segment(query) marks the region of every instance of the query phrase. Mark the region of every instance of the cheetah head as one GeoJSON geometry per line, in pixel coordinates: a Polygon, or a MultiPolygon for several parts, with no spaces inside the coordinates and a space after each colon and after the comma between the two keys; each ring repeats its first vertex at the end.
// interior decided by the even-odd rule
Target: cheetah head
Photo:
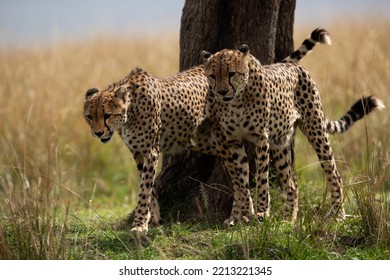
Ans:
{"type": "Polygon", "coordinates": [[[243,45],[237,50],[230,50],[224,49],[214,54],[204,51],[202,53],[202,57],[204,61],[205,70],[205,74],[208,78],[211,89],[219,99],[226,103],[230,103],[238,95],[239,95],[246,86],[249,78],[249,48],[247,45],[243,45]]]}
{"type": "Polygon", "coordinates": [[[122,127],[127,121],[128,95],[128,89],[122,86],[111,90],[100,91],[95,88],[90,89],[86,92],[84,106],[84,115],[85,119],[91,128],[92,135],[100,139],[101,143],[107,143],[111,138],[114,132],[122,127]]]}

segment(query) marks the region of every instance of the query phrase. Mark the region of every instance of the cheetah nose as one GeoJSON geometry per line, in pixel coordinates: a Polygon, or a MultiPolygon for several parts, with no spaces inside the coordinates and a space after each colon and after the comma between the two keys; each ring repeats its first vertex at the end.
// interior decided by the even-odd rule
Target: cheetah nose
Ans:
{"type": "Polygon", "coordinates": [[[104,133],[103,131],[98,131],[100,132],[94,132],[95,135],[100,138],[104,133]]]}
{"type": "Polygon", "coordinates": [[[219,95],[224,96],[228,93],[228,90],[224,89],[220,90],[218,92],[219,95]]]}

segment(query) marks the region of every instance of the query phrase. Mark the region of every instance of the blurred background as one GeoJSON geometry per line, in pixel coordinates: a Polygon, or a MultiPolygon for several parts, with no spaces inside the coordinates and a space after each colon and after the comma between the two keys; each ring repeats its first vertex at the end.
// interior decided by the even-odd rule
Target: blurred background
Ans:
{"type": "MultiPolygon", "coordinates": [[[[143,1],[127,0],[115,0],[111,1],[99,0],[89,0],[79,1],[75,0],[63,1],[37,0],[33,1],[25,0],[1,0],[0,5],[0,47],[9,44],[23,46],[32,42],[49,42],[56,39],[63,38],[75,40],[107,34],[113,34],[128,37],[135,35],[174,33],[178,34],[180,26],[181,11],[185,0],[172,0],[168,1],[150,0],[143,1]]],[[[295,22],[297,27],[302,27],[307,24],[311,27],[318,26],[326,26],[335,21],[352,19],[362,21],[368,18],[386,18],[390,13],[390,2],[386,0],[346,0],[342,1],[334,0],[323,1],[297,0],[295,22]]]]}

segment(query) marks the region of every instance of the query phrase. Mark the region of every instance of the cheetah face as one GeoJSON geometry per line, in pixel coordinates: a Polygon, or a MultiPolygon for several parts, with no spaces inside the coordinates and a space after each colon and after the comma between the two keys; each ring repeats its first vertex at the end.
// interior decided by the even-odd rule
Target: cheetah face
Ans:
{"type": "Polygon", "coordinates": [[[205,74],[208,78],[211,89],[217,97],[225,103],[230,103],[241,93],[248,83],[249,75],[249,49],[247,45],[243,45],[237,50],[223,50],[214,54],[204,51],[202,53],[205,69],[205,74]]]}
{"type": "Polygon", "coordinates": [[[86,93],[84,105],[84,115],[85,119],[91,128],[91,132],[93,136],[99,138],[102,143],[107,143],[111,138],[114,132],[122,127],[127,121],[128,95],[126,87],[120,87],[114,90],[98,92],[100,91],[95,88],[89,89],[86,93]]]}

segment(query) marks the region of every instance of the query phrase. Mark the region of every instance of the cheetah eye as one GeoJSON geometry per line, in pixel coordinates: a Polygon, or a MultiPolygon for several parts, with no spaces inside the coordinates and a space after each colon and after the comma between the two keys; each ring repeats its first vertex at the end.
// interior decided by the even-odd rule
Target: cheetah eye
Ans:
{"type": "Polygon", "coordinates": [[[231,78],[237,73],[235,72],[229,72],[228,74],[229,78],[231,78]]]}
{"type": "Polygon", "coordinates": [[[111,114],[107,113],[105,114],[104,115],[104,119],[106,120],[110,118],[111,116],[111,114]]]}
{"type": "Polygon", "coordinates": [[[92,121],[92,117],[89,113],[89,115],[86,115],[86,118],[91,121],[92,121]]]}
{"type": "Polygon", "coordinates": [[[214,74],[210,74],[212,75],[209,75],[209,78],[213,79],[214,81],[216,77],[214,74]]]}

